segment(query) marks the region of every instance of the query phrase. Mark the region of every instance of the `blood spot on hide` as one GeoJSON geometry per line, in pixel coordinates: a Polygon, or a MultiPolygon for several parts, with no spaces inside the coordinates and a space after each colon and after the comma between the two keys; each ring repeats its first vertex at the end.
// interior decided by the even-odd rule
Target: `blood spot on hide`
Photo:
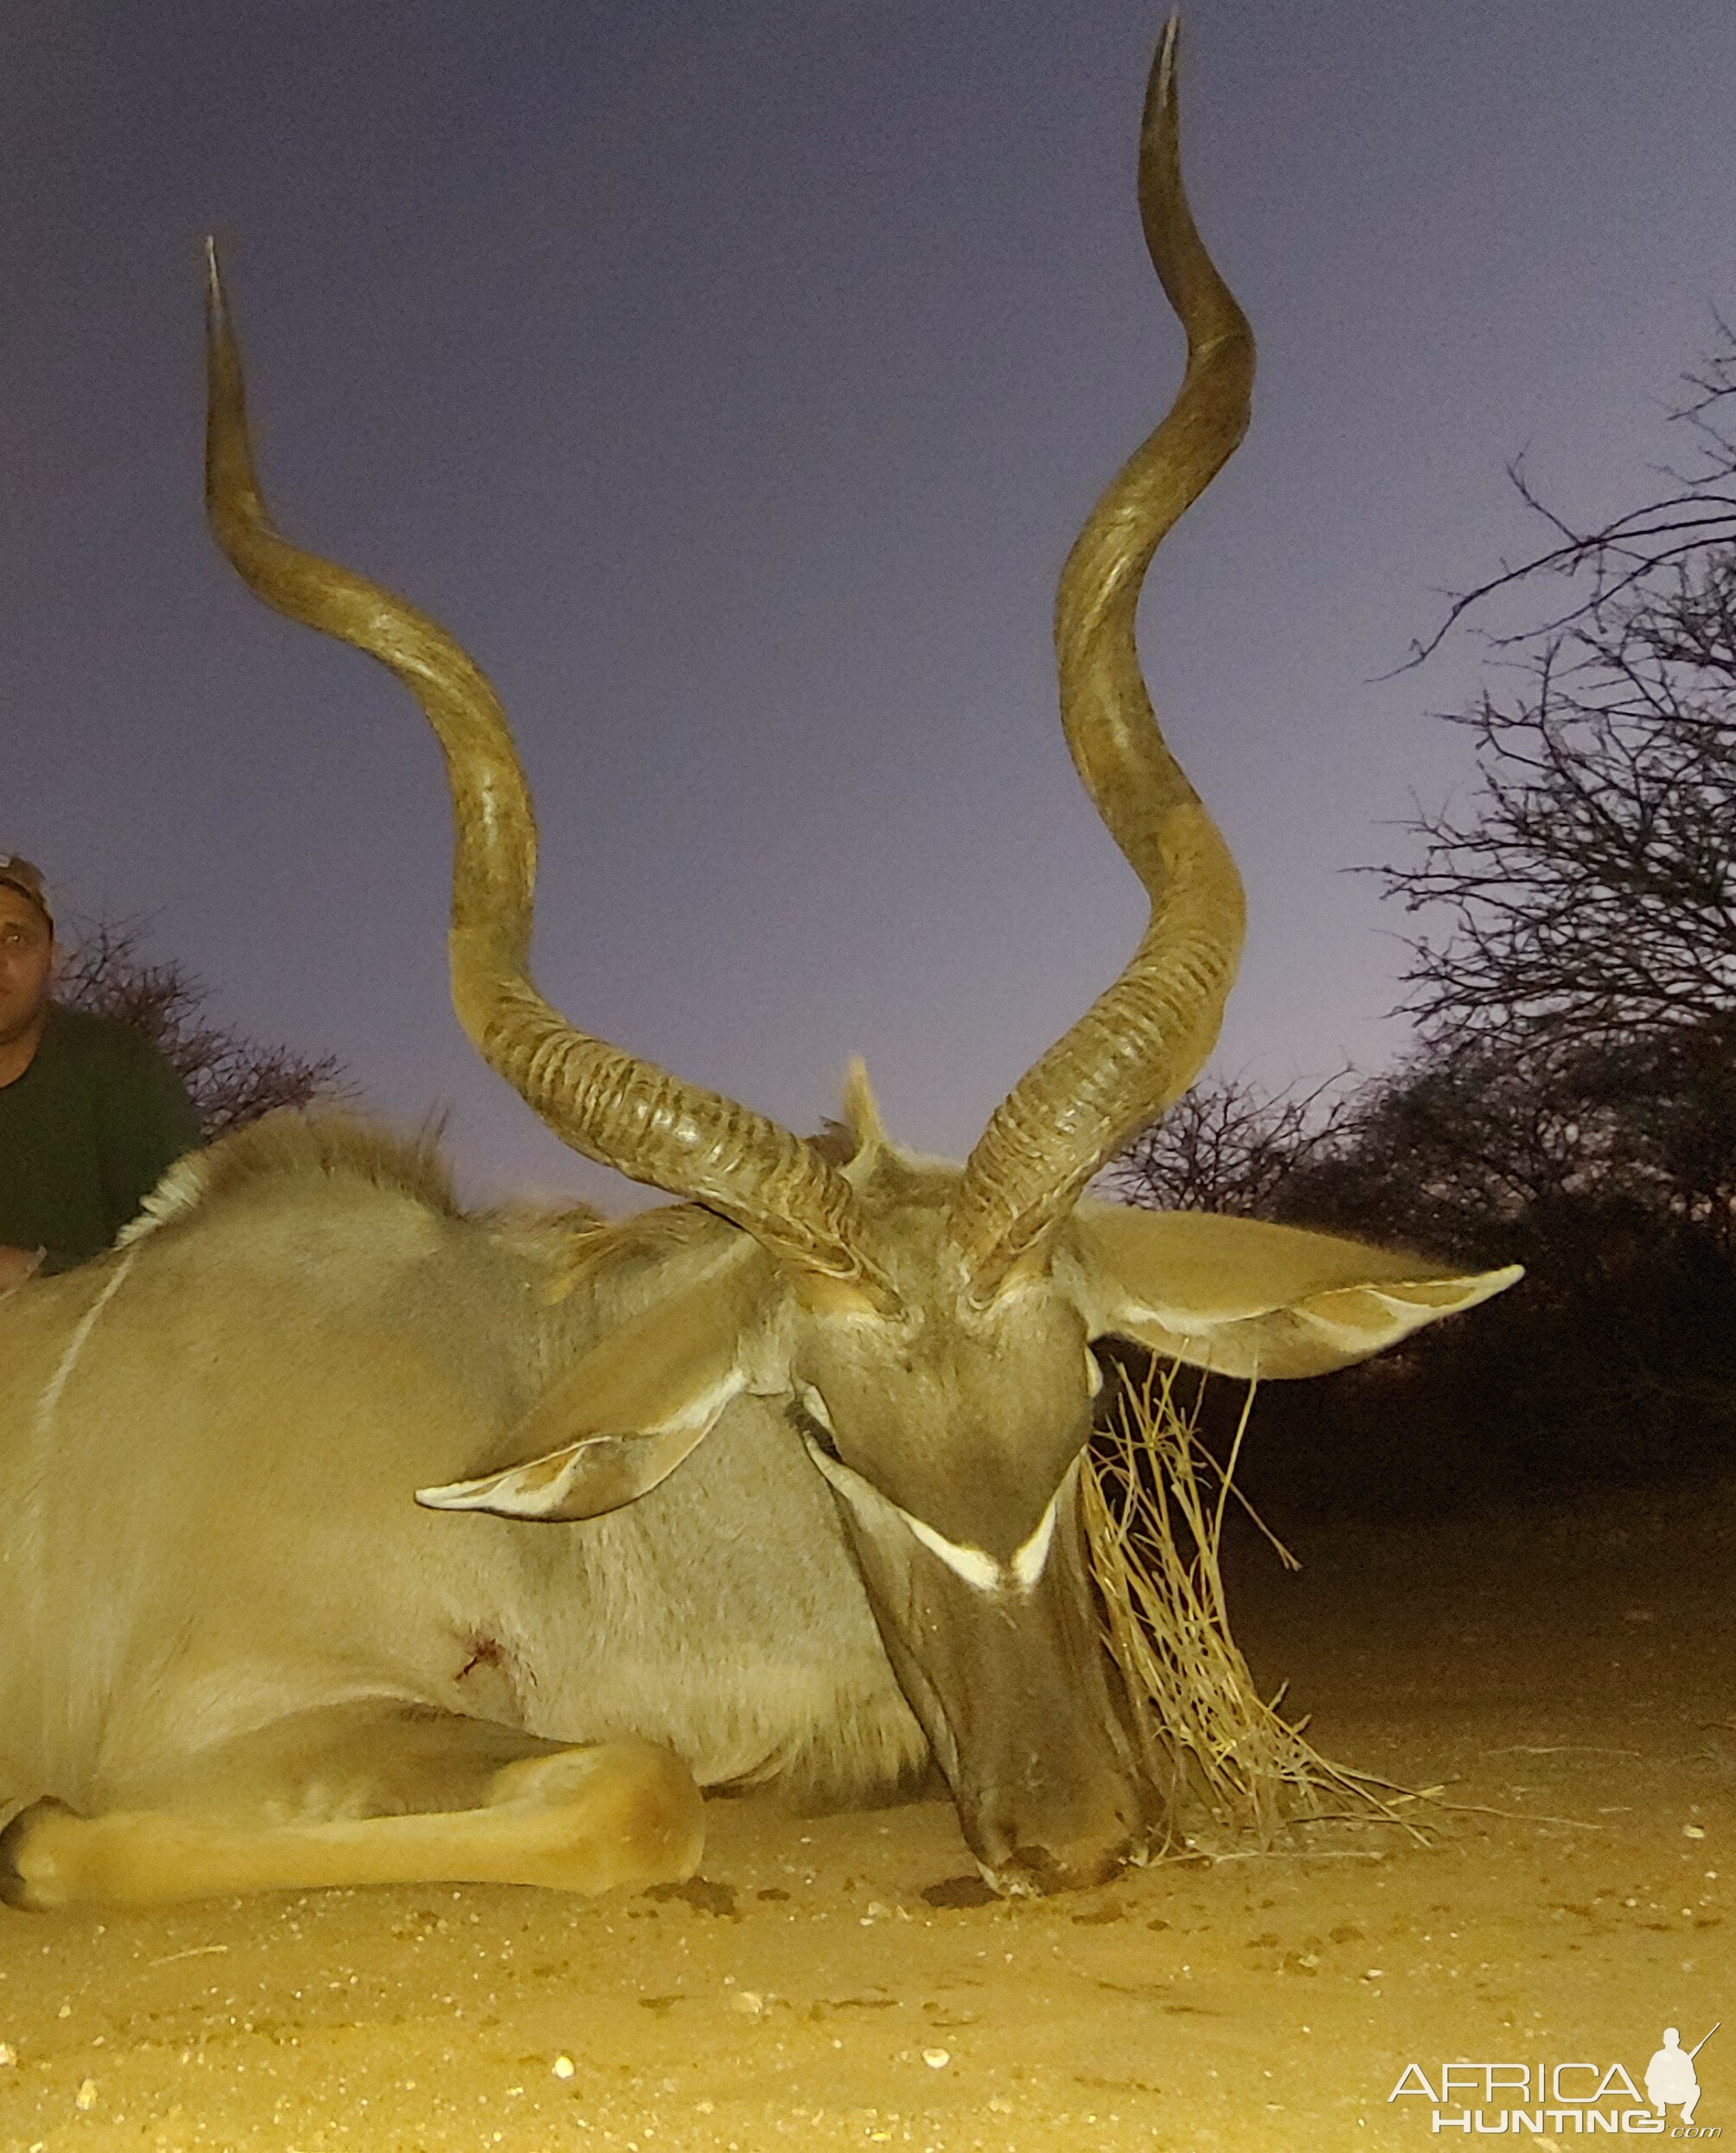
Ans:
{"type": "Polygon", "coordinates": [[[503,1669],[506,1657],[503,1648],[498,1640],[485,1634],[476,1633],[469,1639],[469,1657],[460,1669],[456,1679],[461,1683],[480,1667],[503,1669]]]}
{"type": "Polygon", "coordinates": [[[456,1640],[461,1660],[453,1681],[463,1697],[463,1709],[477,1717],[497,1721],[508,1725],[524,1723],[521,1677],[527,1678],[532,1688],[535,1683],[507,1645],[488,1632],[474,1630],[460,1633],[456,1640]]]}

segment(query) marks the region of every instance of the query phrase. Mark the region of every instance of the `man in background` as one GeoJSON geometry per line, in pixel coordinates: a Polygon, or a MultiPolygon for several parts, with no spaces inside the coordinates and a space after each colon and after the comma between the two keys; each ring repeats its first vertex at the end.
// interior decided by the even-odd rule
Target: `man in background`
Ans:
{"type": "Polygon", "coordinates": [[[55,1272],[80,1264],[106,1248],[170,1163],[201,1141],[199,1118],[178,1076],[144,1038],[117,1020],[59,1006],[50,998],[56,951],[54,925],[40,870],[21,857],[0,853],[0,1294],[40,1270],[55,1272]]]}

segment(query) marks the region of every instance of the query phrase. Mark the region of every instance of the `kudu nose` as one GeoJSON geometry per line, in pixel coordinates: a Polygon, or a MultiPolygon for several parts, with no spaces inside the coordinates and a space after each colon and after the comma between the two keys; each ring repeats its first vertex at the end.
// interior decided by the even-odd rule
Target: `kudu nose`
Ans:
{"type": "Polygon", "coordinates": [[[1154,1792],[1130,1780],[1096,1790],[1096,1798],[1049,1815],[1033,1814],[999,1800],[963,1818],[966,1835],[986,1881],[1006,1895],[1040,1895],[1100,1885],[1146,1856],[1161,1824],[1154,1792]]]}
{"type": "Polygon", "coordinates": [[[1128,1865],[1136,1850],[1136,1842],[1129,1836],[1115,1844],[1021,1845],[1014,1848],[998,1866],[983,1865],[985,1875],[994,1888],[1005,1895],[1044,1895],[1092,1888],[1112,1881],[1128,1865]]]}

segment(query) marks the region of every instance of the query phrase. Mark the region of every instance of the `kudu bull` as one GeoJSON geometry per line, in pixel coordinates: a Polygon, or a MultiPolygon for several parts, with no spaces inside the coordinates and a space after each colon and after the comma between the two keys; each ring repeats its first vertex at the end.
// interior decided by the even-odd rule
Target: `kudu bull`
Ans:
{"type": "Polygon", "coordinates": [[[1099,1632],[1078,1495],[1105,1334],[1235,1376],[1304,1377],[1353,1361],[1503,1286],[1343,1241],[1227,1218],[1144,1214],[1081,1200],[1103,1162],[1191,1082],[1213,1044],[1242,935],[1242,891],[1226,846],[1159,736],[1137,667],[1134,606],[1153,549],[1243,433],[1254,362],[1248,327],[1197,239],[1178,175],[1171,22],[1149,87],[1139,173],[1147,243],[1189,342],[1178,399],[1095,510],[1063,570],[1056,617],[1063,722],[1080,777],[1151,898],[1151,923],[1127,968],[1005,1099],[962,1168],[895,1148],[856,1070],[841,1132],[809,1140],[573,1028],[528,977],[534,830],[520,768],[492,689],[449,636],[406,603],[277,535],[252,473],[239,355],[212,261],[207,503],[223,551],[264,601],[384,661],[419,700],[444,748],[456,821],[450,968],[456,1013],[479,1051],[570,1146],[683,1200],[613,1227],[588,1216],[465,1215],[427,1152],[337,1116],[275,1117],[182,1163],[114,1251],[80,1271],[18,1288],[0,1308],[0,1873],[25,1907],[393,1880],[516,1881],[588,1891],[690,1874],[701,1847],[700,1786],[780,1781],[809,1798],[867,1800],[938,1763],[983,1873],[1008,1892],[1093,1883],[1146,1853],[1164,1824],[1150,1754],[1099,1632]]]}

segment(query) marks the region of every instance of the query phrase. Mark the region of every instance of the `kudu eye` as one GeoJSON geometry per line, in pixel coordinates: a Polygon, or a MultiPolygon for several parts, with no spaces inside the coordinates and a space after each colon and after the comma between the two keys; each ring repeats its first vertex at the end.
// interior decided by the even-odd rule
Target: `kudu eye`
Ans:
{"type": "Polygon", "coordinates": [[[829,1411],[821,1395],[813,1386],[803,1383],[797,1386],[795,1399],[795,1413],[802,1432],[807,1439],[827,1455],[834,1459],[839,1457],[829,1411]]]}

